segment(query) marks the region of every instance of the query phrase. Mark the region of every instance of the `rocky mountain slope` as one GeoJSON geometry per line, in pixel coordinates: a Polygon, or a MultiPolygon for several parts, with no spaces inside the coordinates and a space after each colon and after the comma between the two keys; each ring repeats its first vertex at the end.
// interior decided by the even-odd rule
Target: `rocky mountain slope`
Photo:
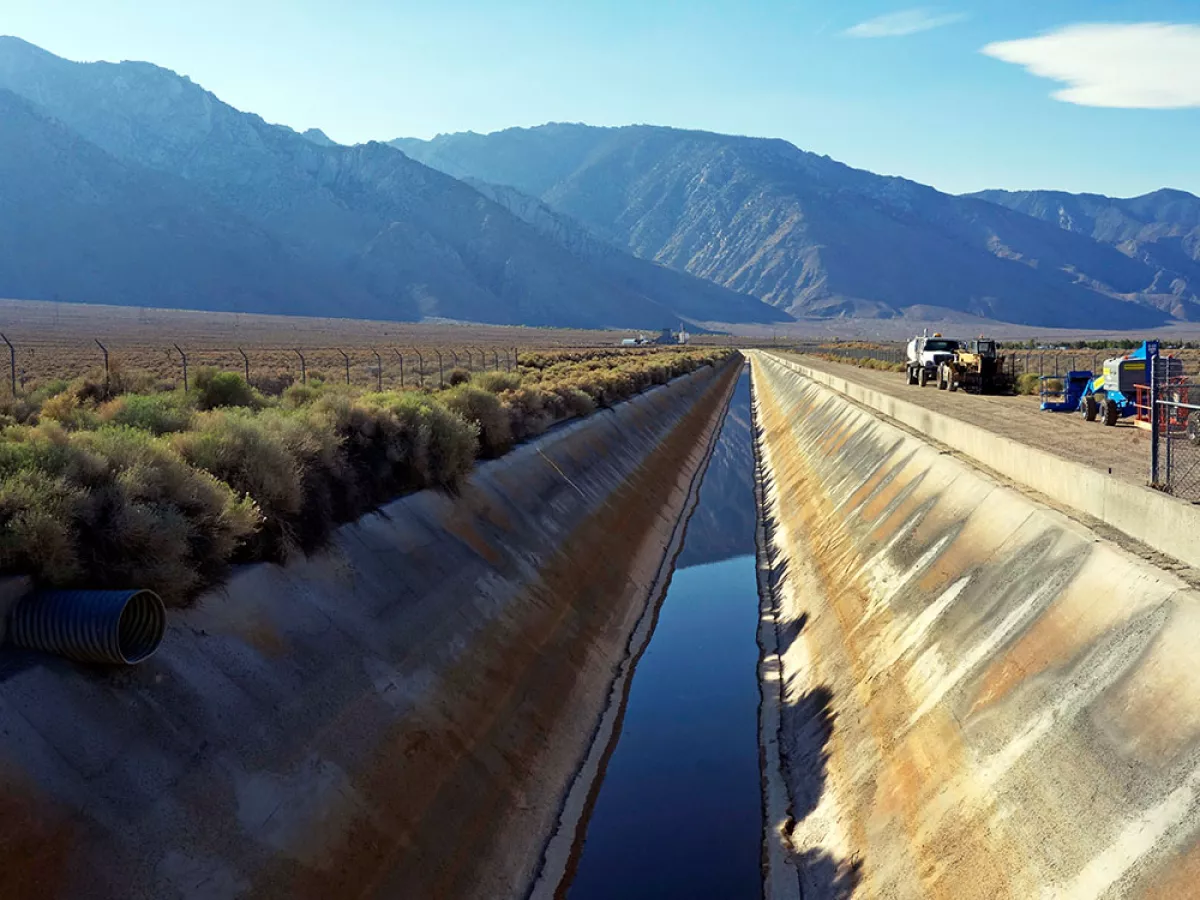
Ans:
{"type": "Polygon", "coordinates": [[[184,180],[116,160],[11,92],[0,89],[0,290],[0,296],[233,311],[269,307],[276,297],[286,297],[294,313],[320,314],[332,304],[351,311],[368,307],[371,298],[312,266],[254,223],[213,201],[184,180]]]}
{"type": "Polygon", "coordinates": [[[1078,327],[1101,320],[1107,328],[1153,326],[1175,316],[1200,317],[1195,295],[1189,291],[1165,304],[1153,267],[1089,237],[977,198],[951,196],[904,179],[874,175],[801,150],[783,141],[729,136],[648,126],[605,128],[559,124],[487,134],[442,135],[431,141],[399,140],[391,143],[412,157],[452,175],[512,186],[577,220],[600,237],[639,255],[755,296],[798,316],[970,315],[1031,325],[1078,327]]]}
{"type": "MultiPolygon", "coordinates": [[[[316,271],[318,284],[333,281],[340,289],[329,294],[329,313],[399,319],[440,317],[509,324],[663,328],[687,313],[663,303],[654,287],[629,278],[626,269],[607,270],[601,259],[587,263],[472,187],[425,166],[381,143],[346,148],[275,125],[230,107],[184,77],[146,63],[70,63],[15,38],[0,38],[0,87],[20,95],[109,158],[187,184],[213,214],[212,230],[245,221],[278,245],[284,257],[263,255],[261,273],[220,266],[211,273],[204,293],[237,296],[243,279],[280,280],[316,271]],[[289,271],[290,260],[302,260],[305,266],[289,271]]],[[[115,293],[129,301],[152,293],[137,262],[149,257],[137,234],[113,231],[106,239],[124,246],[124,282],[115,293]]],[[[267,312],[293,312],[292,294],[277,291],[257,296],[244,308],[267,312]]],[[[728,317],[767,322],[778,313],[730,292],[735,304],[728,317]]],[[[125,201],[152,205],[160,198],[151,189],[125,201]]],[[[95,237],[63,230],[58,239],[65,244],[95,237]]],[[[46,272],[44,289],[58,293],[52,273],[46,272]]],[[[5,283],[0,266],[0,292],[17,293],[5,283]]]]}
{"type": "Polygon", "coordinates": [[[1150,291],[1162,298],[1161,305],[1175,315],[1187,316],[1200,284],[1200,198],[1186,192],[1164,189],[1139,197],[1123,199],[1091,194],[1077,195],[1052,191],[983,191],[970,196],[992,202],[1054,224],[1065,230],[1086,235],[1097,241],[1114,246],[1123,253],[1146,264],[1155,271],[1155,281],[1150,291]]]}
{"type": "Polygon", "coordinates": [[[692,320],[706,322],[762,323],[792,321],[790,316],[747,294],[738,293],[712,282],[633,255],[598,237],[573,219],[555,211],[544,203],[511,187],[491,184],[477,179],[462,179],[561,246],[586,265],[595,266],[629,289],[643,292],[692,320]]]}

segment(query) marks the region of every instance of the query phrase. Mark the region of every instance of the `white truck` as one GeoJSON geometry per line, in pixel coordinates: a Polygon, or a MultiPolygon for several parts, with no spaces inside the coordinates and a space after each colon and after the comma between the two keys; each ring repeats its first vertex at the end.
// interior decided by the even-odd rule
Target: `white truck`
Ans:
{"type": "Polygon", "coordinates": [[[909,385],[925,386],[928,382],[936,381],[939,367],[942,363],[953,359],[959,345],[956,340],[944,338],[939,332],[931,336],[921,335],[910,340],[906,349],[906,378],[909,385]]]}

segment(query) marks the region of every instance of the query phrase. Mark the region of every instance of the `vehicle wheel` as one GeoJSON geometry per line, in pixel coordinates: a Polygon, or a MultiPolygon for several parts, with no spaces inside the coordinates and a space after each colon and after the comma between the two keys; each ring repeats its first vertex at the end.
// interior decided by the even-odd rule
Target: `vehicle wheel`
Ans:
{"type": "Polygon", "coordinates": [[[1200,445],[1200,411],[1193,410],[1189,412],[1186,422],[1185,429],[1185,433],[1188,441],[1194,445],[1200,445]]]}
{"type": "Polygon", "coordinates": [[[1110,399],[1106,399],[1104,404],[1103,417],[1103,424],[1107,426],[1114,426],[1120,417],[1120,408],[1115,400],[1110,399]]]}
{"type": "Polygon", "coordinates": [[[956,379],[955,373],[952,371],[948,371],[948,390],[955,393],[958,389],[959,385],[956,379]]]}
{"type": "Polygon", "coordinates": [[[922,387],[926,386],[928,379],[928,370],[923,366],[919,369],[918,376],[918,386],[922,387]]]}
{"type": "Polygon", "coordinates": [[[1079,409],[1085,421],[1095,421],[1098,413],[1098,404],[1095,396],[1090,394],[1083,397],[1080,402],[1079,409]]]}
{"type": "Polygon", "coordinates": [[[907,381],[908,385],[915,385],[918,383],[916,369],[910,366],[907,370],[907,381]]]}

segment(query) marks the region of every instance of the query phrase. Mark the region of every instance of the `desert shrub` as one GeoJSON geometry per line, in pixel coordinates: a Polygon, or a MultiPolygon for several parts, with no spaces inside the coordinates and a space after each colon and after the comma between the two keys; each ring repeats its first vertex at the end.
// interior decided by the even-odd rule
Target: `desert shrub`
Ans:
{"type": "Polygon", "coordinates": [[[246,409],[220,409],[197,414],[192,430],[174,436],[172,443],[184,460],[229,485],[236,494],[250,496],[264,515],[262,528],[249,550],[249,557],[281,560],[306,543],[303,536],[311,528],[327,532],[332,516],[327,512],[319,517],[322,521],[302,522],[305,504],[304,475],[301,466],[306,439],[313,437],[300,419],[287,417],[268,410],[256,416],[246,409]]]}
{"type": "Polygon", "coordinates": [[[472,377],[470,372],[466,369],[461,367],[455,367],[446,375],[446,383],[452,387],[469,383],[472,377]]]}
{"type": "Polygon", "coordinates": [[[480,449],[483,456],[493,458],[500,456],[510,448],[513,437],[509,415],[502,405],[496,394],[466,383],[461,384],[438,395],[438,399],[449,409],[467,421],[475,424],[478,428],[480,449]]]}
{"type": "Polygon", "coordinates": [[[62,392],[46,400],[41,407],[38,418],[53,420],[69,430],[83,430],[97,427],[98,418],[93,404],[82,402],[76,393],[62,392]]]}
{"type": "Polygon", "coordinates": [[[262,398],[241,376],[234,372],[220,371],[212,367],[201,367],[195,374],[194,385],[197,396],[197,405],[202,410],[209,410],[226,407],[258,407],[262,405],[262,398]]]}
{"type": "Polygon", "coordinates": [[[45,384],[36,386],[27,395],[29,401],[39,407],[47,400],[61,394],[69,389],[70,383],[64,379],[55,379],[45,384]]]}
{"type": "Polygon", "coordinates": [[[451,411],[428,395],[416,392],[390,393],[372,395],[368,400],[394,416],[397,427],[392,448],[398,464],[409,466],[420,487],[434,486],[455,489],[469,472],[479,451],[478,427],[451,411]]]}
{"type": "Polygon", "coordinates": [[[340,384],[322,384],[315,372],[309,385],[288,385],[279,404],[267,401],[236,374],[200,370],[194,391],[163,390],[151,377],[115,370],[106,386],[102,374],[44,386],[20,398],[0,398],[0,572],[30,573],[47,585],[152,588],[179,602],[212,584],[229,561],[276,560],[321,546],[335,526],[410,490],[432,487],[456,489],[480,455],[499,455],[515,440],[536,436],[558,421],[586,414],[728,355],[723,351],[664,351],[633,354],[592,350],[543,353],[515,373],[479,373],[446,391],[366,393],[340,384]]]}
{"type": "Polygon", "coordinates": [[[553,412],[546,407],[547,393],[538,388],[532,387],[522,387],[515,390],[507,391],[500,395],[502,406],[508,413],[511,433],[515,441],[524,441],[542,434],[554,421],[553,412]]]}
{"type": "Polygon", "coordinates": [[[16,424],[30,424],[35,422],[41,406],[42,400],[35,401],[31,396],[16,396],[7,395],[0,398],[0,415],[16,424]]]}
{"type": "Polygon", "coordinates": [[[192,399],[180,391],[153,394],[129,394],[120,396],[102,406],[99,410],[100,421],[133,427],[159,435],[185,431],[191,423],[195,408],[192,399]]]}
{"type": "Polygon", "coordinates": [[[1040,393],[1040,376],[1035,373],[1024,373],[1017,376],[1016,385],[1017,394],[1035,395],[1040,393]]]}
{"type": "Polygon", "coordinates": [[[508,372],[490,371],[488,372],[478,373],[472,377],[471,382],[474,386],[487,391],[498,394],[508,390],[513,390],[519,387],[521,383],[521,376],[508,372]]]}
{"type": "Polygon", "coordinates": [[[227,486],[185,464],[163,441],[142,430],[114,427],[71,435],[53,423],[35,428],[9,429],[0,449],[0,568],[31,574],[46,584],[62,586],[115,587],[140,586],[152,588],[171,601],[180,601],[217,579],[235,547],[258,527],[258,513],[252,502],[236,496],[227,486]]]}
{"type": "Polygon", "coordinates": [[[142,370],[125,368],[118,360],[112,360],[108,374],[101,370],[96,370],[71,382],[69,388],[84,403],[99,404],[125,393],[149,393],[157,390],[161,386],[155,373],[142,370]]]}
{"type": "Polygon", "coordinates": [[[290,387],[295,384],[295,376],[289,372],[278,372],[273,374],[255,376],[253,380],[253,386],[261,393],[268,396],[280,396],[290,387]]]}
{"type": "Polygon", "coordinates": [[[301,384],[292,384],[283,391],[281,398],[281,402],[284,408],[295,409],[308,405],[315,401],[320,394],[316,388],[301,384]]]}

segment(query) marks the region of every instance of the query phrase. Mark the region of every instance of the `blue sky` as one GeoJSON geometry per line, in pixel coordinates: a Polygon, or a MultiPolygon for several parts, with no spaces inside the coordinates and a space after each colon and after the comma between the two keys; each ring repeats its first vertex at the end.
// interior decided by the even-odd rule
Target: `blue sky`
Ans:
{"type": "Polygon", "coordinates": [[[970,0],[926,5],[875,0],[609,0],[605,2],[434,0],[420,3],[377,0],[208,0],[204,3],[132,0],[39,0],[0,12],[0,29],[74,60],[146,59],[192,77],[227,102],[296,128],[319,127],[343,143],[569,120],[607,126],[641,122],[783,138],[799,146],[873,171],[901,175],[955,192],[994,187],[1092,191],[1126,196],[1168,186],[1200,193],[1200,2],[1196,0],[970,0]],[[1032,72],[1078,82],[1059,99],[1064,83],[1032,72]],[[1154,30],[1143,23],[1189,26],[1154,30]]]}

